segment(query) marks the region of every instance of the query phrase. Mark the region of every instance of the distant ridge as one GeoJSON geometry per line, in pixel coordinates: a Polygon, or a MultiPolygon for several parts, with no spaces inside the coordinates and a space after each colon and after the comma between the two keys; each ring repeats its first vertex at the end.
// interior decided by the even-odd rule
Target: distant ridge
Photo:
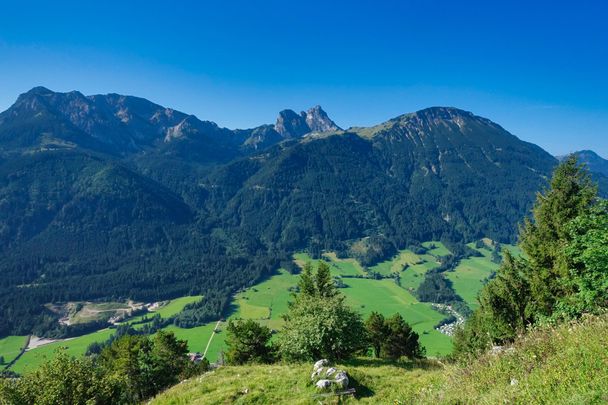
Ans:
{"type": "MultiPolygon", "coordinates": [[[[582,150],[573,153],[576,155],[580,162],[586,164],[589,170],[595,173],[599,173],[605,176],[608,176],[608,161],[600,156],[592,150],[582,150]]],[[[558,160],[563,160],[567,155],[562,156],[558,156],[558,160]]]]}

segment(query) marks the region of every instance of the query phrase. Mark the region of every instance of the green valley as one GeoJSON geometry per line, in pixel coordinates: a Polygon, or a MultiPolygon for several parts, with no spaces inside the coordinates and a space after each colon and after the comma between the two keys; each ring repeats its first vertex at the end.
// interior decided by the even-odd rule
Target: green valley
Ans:
{"type": "MultiPolygon", "coordinates": [[[[447,316],[435,310],[431,303],[418,301],[415,293],[427,270],[439,267],[439,258],[451,254],[446,246],[437,241],[422,243],[423,250],[416,253],[409,249],[403,249],[390,259],[366,268],[353,258],[340,258],[333,252],[323,253],[323,259],[330,267],[331,273],[344,284],[340,290],[346,297],[347,303],[365,317],[374,310],[387,316],[399,312],[419,335],[428,356],[442,356],[450,353],[452,346],[450,337],[437,331],[434,327],[447,316]],[[376,279],[373,274],[379,274],[380,278],[376,279]]],[[[276,274],[234,295],[227,311],[227,319],[252,319],[274,330],[279,330],[283,322],[282,317],[286,312],[299,276],[280,269],[276,274]]],[[[480,257],[464,258],[453,271],[444,273],[452,282],[455,290],[472,310],[476,307],[476,294],[498,266],[490,260],[491,249],[477,248],[472,242],[469,247],[481,253],[480,257]]],[[[91,343],[106,341],[113,333],[113,329],[105,329],[74,338],[53,342],[27,351],[10,369],[21,374],[33,370],[60,348],[65,348],[67,353],[79,356],[84,354],[91,343]]],[[[174,332],[177,338],[187,340],[190,351],[203,353],[209,344],[206,356],[211,361],[216,361],[225,348],[223,327],[227,324],[222,321],[214,334],[217,321],[186,329],[171,324],[162,329],[174,332]]],[[[200,300],[202,296],[185,296],[167,302],[145,315],[136,316],[124,321],[139,329],[157,314],[165,320],[177,314],[187,305],[200,300]]],[[[1,339],[0,353],[7,361],[18,354],[18,336],[1,339]]],[[[302,267],[309,262],[316,262],[306,253],[298,253],[293,256],[295,264],[302,267]]],[[[505,248],[514,249],[506,244],[505,248]]]]}

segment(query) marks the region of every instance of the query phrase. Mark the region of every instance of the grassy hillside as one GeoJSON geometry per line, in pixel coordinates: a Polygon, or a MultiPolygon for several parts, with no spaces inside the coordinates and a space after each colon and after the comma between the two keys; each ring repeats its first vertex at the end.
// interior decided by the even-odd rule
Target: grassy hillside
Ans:
{"type": "Polygon", "coordinates": [[[479,404],[512,403],[526,404],[541,403],[572,404],[608,403],[608,315],[598,317],[589,317],[579,322],[564,324],[554,328],[541,328],[529,334],[499,355],[487,354],[467,366],[448,368],[441,384],[437,385],[423,401],[430,403],[474,403],[479,404]]]}
{"type": "MultiPolygon", "coordinates": [[[[153,399],[150,404],[176,405],[181,404],[305,404],[336,403],[336,397],[319,397],[310,382],[312,364],[226,366],[196,378],[184,382],[153,399]]],[[[346,369],[357,392],[356,399],[346,401],[374,404],[382,403],[387,404],[393,403],[404,396],[411,396],[431,383],[441,378],[441,366],[435,362],[428,361],[415,364],[411,363],[394,364],[372,359],[358,359],[337,366],[346,369]]]]}
{"type": "MultiPolygon", "coordinates": [[[[393,364],[370,359],[360,359],[341,365],[353,378],[357,393],[355,397],[346,399],[345,403],[444,404],[492,404],[501,403],[524,404],[605,404],[608,399],[608,316],[586,318],[580,322],[562,325],[555,328],[542,328],[534,331],[499,354],[488,354],[466,365],[446,365],[430,361],[415,364],[410,362],[393,364]]],[[[320,399],[314,397],[315,389],[308,384],[312,364],[295,365],[268,365],[225,367],[178,385],[154,399],[152,404],[184,404],[188,403],[211,404],[235,403],[318,404],[320,399]]],[[[337,403],[333,397],[323,403],[337,403]]]]}

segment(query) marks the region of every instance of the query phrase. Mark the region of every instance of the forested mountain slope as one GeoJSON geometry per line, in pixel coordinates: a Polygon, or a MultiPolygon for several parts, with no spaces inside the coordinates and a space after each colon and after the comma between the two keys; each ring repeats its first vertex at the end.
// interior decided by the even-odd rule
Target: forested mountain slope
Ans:
{"type": "Polygon", "coordinates": [[[537,146],[523,142],[490,121],[453,108],[431,108],[414,114],[404,115],[373,128],[359,128],[307,137],[301,141],[284,143],[261,153],[224,166],[211,175],[205,187],[210,192],[209,209],[221,212],[220,217],[227,226],[244,229],[261,236],[266,243],[277,244],[287,249],[317,245],[321,248],[344,248],[355,239],[367,236],[384,235],[394,246],[404,246],[416,240],[470,240],[484,236],[503,241],[513,240],[518,220],[528,211],[535,192],[543,186],[556,160],[537,146]]]}
{"type": "Polygon", "coordinates": [[[313,255],[328,247],[341,252],[354,249],[372,262],[420,240],[438,240],[459,243],[486,236],[499,241],[513,241],[518,221],[528,212],[536,192],[543,186],[557,160],[538,147],[522,141],[488,120],[455,108],[432,108],[401,116],[374,127],[341,130],[319,106],[298,114],[290,110],[281,111],[275,124],[234,131],[137,97],[116,95],[85,96],[78,92],[58,93],[38,87],[20,96],[0,119],[0,334],[30,332],[38,325],[46,325],[36,331],[43,334],[57,326],[57,315],[44,310],[45,303],[68,300],[119,299],[157,300],[192,293],[207,295],[209,302],[201,304],[193,323],[219,314],[230,293],[277,268],[279,263],[296,250],[309,249],[313,255]]]}

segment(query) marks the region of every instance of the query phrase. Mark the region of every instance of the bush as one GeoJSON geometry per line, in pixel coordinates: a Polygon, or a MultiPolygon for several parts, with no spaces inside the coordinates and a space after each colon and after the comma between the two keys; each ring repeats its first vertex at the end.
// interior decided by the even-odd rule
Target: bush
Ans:
{"type": "Polygon", "coordinates": [[[365,331],[360,315],[349,308],[344,302],[343,297],[338,296],[321,299],[322,298],[306,296],[299,299],[291,307],[286,318],[286,322],[279,336],[279,351],[284,359],[292,361],[308,361],[323,358],[335,360],[345,359],[366,348],[365,331]]]}
{"type": "Polygon", "coordinates": [[[120,378],[104,374],[101,369],[95,366],[91,359],[85,357],[78,359],[72,358],[62,351],[52,360],[44,364],[34,372],[18,379],[0,379],[0,403],[13,404],[87,404],[91,403],[103,405],[127,403],[121,395],[123,387],[120,378]]]}
{"type": "Polygon", "coordinates": [[[230,321],[228,324],[226,342],[228,349],[226,353],[226,360],[228,364],[261,363],[270,363],[273,359],[273,349],[270,344],[271,332],[269,328],[261,325],[252,320],[240,320],[236,322],[230,321]]]}
{"type": "Polygon", "coordinates": [[[329,267],[323,262],[319,262],[317,271],[314,275],[310,264],[306,266],[300,276],[299,285],[299,293],[295,297],[295,301],[290,304],[288,313],[284,316],[285,324],[278,338],[279,352],[285,360],[314,360],[322,357],[337,360],[347,358],[366,348],[365,330],[360,315],[348,307],[344,302],[344,298],[337,290],[329,271],[329,267]]]}

